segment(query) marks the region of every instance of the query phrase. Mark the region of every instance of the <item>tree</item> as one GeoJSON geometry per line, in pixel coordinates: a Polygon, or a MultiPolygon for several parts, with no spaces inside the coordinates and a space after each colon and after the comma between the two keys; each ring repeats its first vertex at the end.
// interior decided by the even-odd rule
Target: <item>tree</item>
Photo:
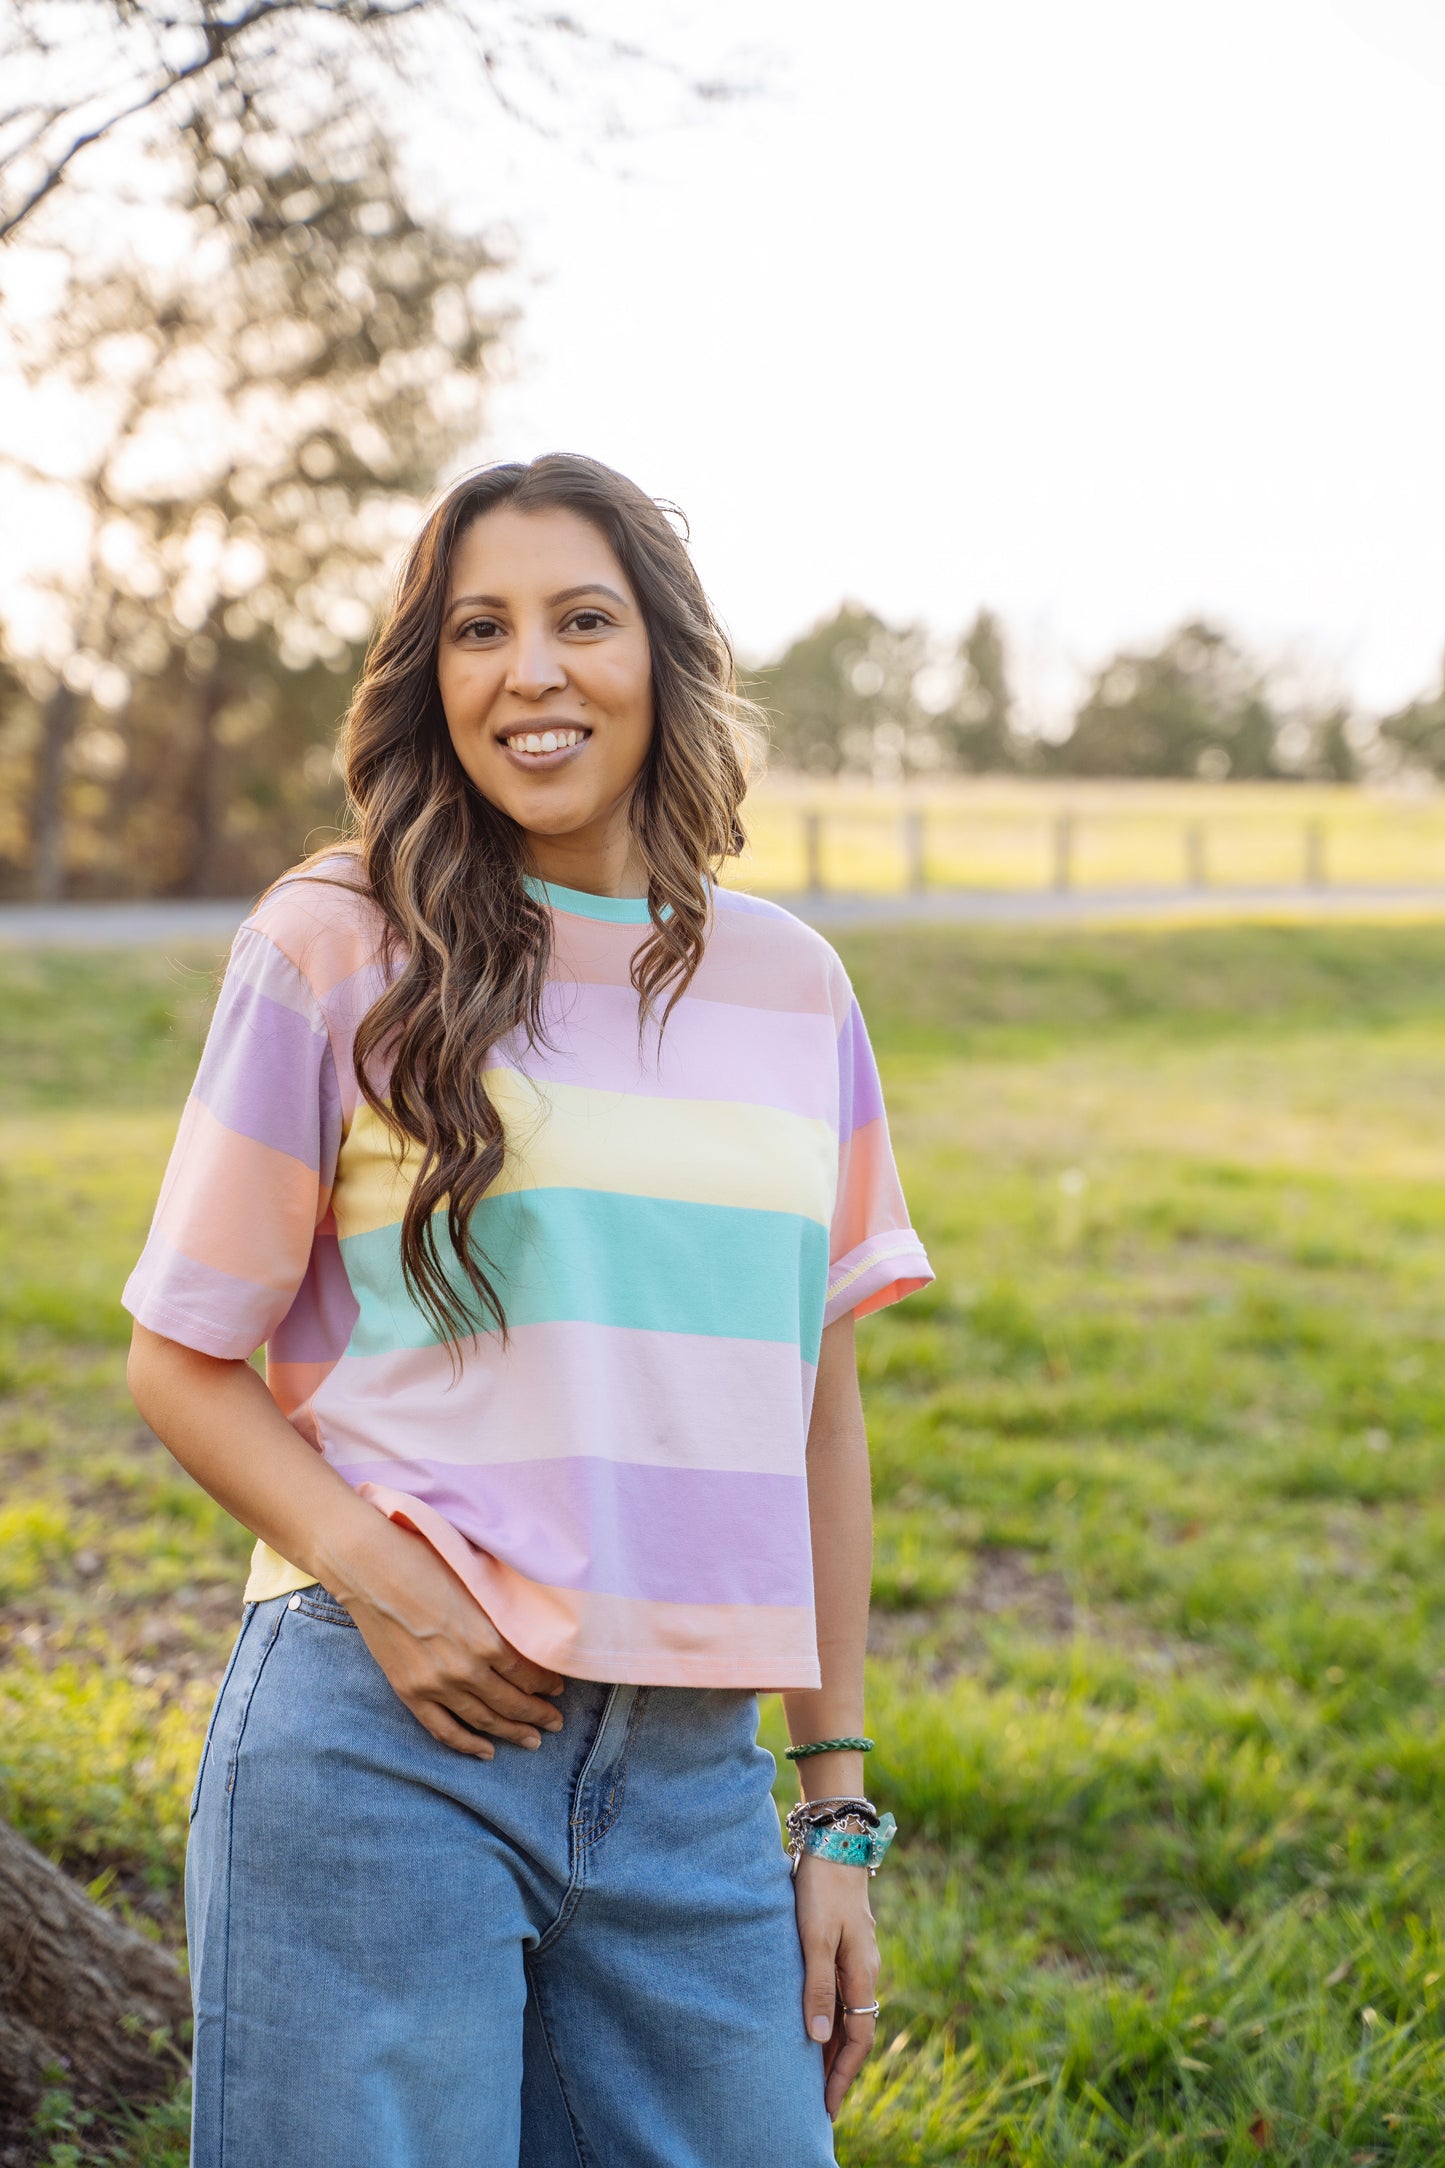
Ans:
{"type": "Polygon", "coordinates": [[[60,2068],[66,2089],[83,2109],[113,2108],[117,2098],[140,2101],[168,2090],[183,2070],[181,2046],[191,2023],[187,1981],[172,1956],[90,1901],[83,1891],[11,1827],[0,1820],[0,2146],[24,2141],[50,2071],[60,2068]]]}
{"type": "MultiPolygon", "coordinates": [[[[400,131],[450,98],[469,115],[481,93],[494,107],[543,126],[560,105],[574,123],[580,107],[603,96],[616,68],[648,71],[694,99],[717,100],[738,94],[741,86],[724,75],[692,71],[588,25],[564,9],[535,10],[518,0],[139,0],[11,0],[0,33],[0,241],[29,224],[110,142],[162,143],[197,164],[193,139],[213,130],[219,116],[237,116],[248,134],[303,143],[344,116],[390,115],[400,131]]],[[[614,117],[598,105],[596,129],[615,127],[614,117]]]]}
{"type": "MultiPolygon", "coordinates": [[[[154,831],[156,803],[127,790],[161,742],[160,800],[171,808],[170,849],[146,850],[149,885],[194,893],[235,883],[222,832],[233,752],[275,717],[276,676],[353,663],[380,600],[388,556],[441,470],[481,428],[489,356],[501,323],[486,301],[497,258],[488,243],[421,220],[405,206],[383,137],[308,164],[242,133],[220,137],[174,216],[173,245],[162,265],[127,257],[103,271],[79,266],[22,359],[31,380],[67,384],[81,410],[101,420],[90,462],[56,484],[85,503],[88,542],[58,628],[54,681],[45,700],[31,792],[33,892],[55,896],[65,881],[63,841],[77,791],[71,749],[88,715],[101,714],[90,746],[110,749],[91,777],[154,831]]],[[[113,864],[111,885],[131,885],[113,864]]]]}
{"type": "Polygon", "coordinates": [[[957,691],[936,722],[950,764],[972,773],[1004,771],[1019,766],[1023,751],[1013,729],[1013,697],[1009,679],[1007,649],[1001,620],[990,609],[981,608],[956,648],[957,691]]]}
{"type": "Polygon", "coordinates": [[[884,780],[937,763],[938,751],[932,720],[919,706],[914,684],[927,659],[925,635],[917,628],[894,628],[858,604],[848,603],[793,642],[777,662],[751,675],[748,689],[773,718],[773,743],[781,763],[820,776],[852,771],[884,780]]]}
{"type": "Polygon", "coordinates": [[[1445,663],[1442,663],[1441,680],[1437,690],[1384,717],[1379,724],[1378,741],[1388,760],[1398,768],[1435,777],[1445,776],[1445,663]]]}
{"type": "Polygon", "coordinates": [[[1056,770],[1076,775],[1263,778],[1286,772],[1276,762],[1276,723],[1259,670],[1223,631],[1206,623],[1194,620],[1179,627],[1155,652],[1120,652],[1098,672],[1068,738],[1046,750],[1047,763],[1056,770]]]}

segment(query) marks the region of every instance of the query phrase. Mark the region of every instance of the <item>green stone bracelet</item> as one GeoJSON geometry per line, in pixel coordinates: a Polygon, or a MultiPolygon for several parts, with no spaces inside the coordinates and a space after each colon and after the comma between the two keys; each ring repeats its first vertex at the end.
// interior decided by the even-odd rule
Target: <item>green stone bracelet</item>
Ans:
{"type": "Polygon", "coordinates": [[[791,1747],[785,1750],[785,1759],[795,1761],[818,1754],[835,1751],[858,1751],[865,1754],[873,1750],[875,1743],[870,1737],[843,1737],[791,1747]]]}

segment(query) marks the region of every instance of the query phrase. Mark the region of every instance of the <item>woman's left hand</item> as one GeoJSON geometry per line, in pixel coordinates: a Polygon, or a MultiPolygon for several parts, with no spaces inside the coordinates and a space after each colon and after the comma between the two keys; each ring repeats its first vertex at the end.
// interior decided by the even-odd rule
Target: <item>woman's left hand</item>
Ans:
{"type": "Polygon", "coordinates": [[[798,1861],[794,1884],[797,1923],[805,1964],[803,2015],[809,2037],[824,2044],[825,2104],[829,2117],[835,2117],[848,2089],[874,2044],[877,2020],[871,2016],[844,2016],[844,2007],[862,2009],[876,2000],[880,1963],[868,1894],[869,1876],[864,1868],[825,1860],[806,1853],[798,1861]]]}

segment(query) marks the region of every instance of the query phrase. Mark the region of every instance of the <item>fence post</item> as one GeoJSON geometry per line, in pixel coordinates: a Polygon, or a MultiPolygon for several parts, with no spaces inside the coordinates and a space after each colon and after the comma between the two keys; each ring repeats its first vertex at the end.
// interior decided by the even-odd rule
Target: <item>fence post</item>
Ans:
{"type": "Polygon", "coordinates": [[[1322,888],[1328,884],[1325,829],[1317,818],[1306,822],[1304,832],[1304,877],[1307,887],[1322,888]]]}
{"type": "Polygon", "coordinates": [[[904,810],[902,817],[902,844],[905,874],[905,885],[910,892],[922,893],[927,885],[925,846],[925,817],[922,807],[909,807],[904,810]]]}
{"type": "Polygon", "coordinates": [[[1063,811],[1056,816],[1053,827],[1053,850],[1052,883],[1054,891],[1061,893],[1069,891],[1073,885],[1075,833],[1075,817],[1072,812],[1063,811]]]}
{"type": "Polygon", "coordinates": [[[1205,844],[1205,830],[1201,823],[1190,823],[1184,831],[1186,886],[1193,888],[1206,887],[1208,879],[1205,844]]]}
{"type": "Polygon", "coordinates": [[[816,809],[810,808],[803,811],[803,841],[805,868],[805,884],[809,893],[822,894],[824,887],[822,856],[822,814],[816,809]]]}

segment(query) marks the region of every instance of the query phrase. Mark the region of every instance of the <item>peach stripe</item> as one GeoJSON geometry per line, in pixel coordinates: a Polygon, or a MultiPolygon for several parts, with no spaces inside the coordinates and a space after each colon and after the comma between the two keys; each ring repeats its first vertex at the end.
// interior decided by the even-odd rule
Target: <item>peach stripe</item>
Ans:
{"type": "Polygon", "coordinates": [[[842,1147],[837,1195],[838,1201],[831,1232],[830,1250],[835,1258],[846,1256],[876,1234],[908,1228],[907,1214],[895,1172],[885,1118],[880,1116],[858,1129],[842,1147]]]}
{"type": "Polygon", "coordinates": [[[186,1105],[157,1209],[156,1223],[173,1248],[203,1264],[276,1293],[293,1293],[305,1271],[317,1223],[326,1204],[315,1173],[288,1154],[229,1130],[194,1095],[186,1105]]]}

